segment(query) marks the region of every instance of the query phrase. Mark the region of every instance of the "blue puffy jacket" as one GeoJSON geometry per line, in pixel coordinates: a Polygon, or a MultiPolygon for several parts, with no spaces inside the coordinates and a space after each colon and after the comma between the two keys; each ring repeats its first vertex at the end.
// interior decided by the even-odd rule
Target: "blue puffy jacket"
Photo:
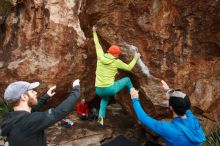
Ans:
{"type": "Polygon", "coordinates": [[[138,118],[141,122],[144,125],[164,138],[167,146],[201,146],[201,145],[205,140],[206,142],[206,138],[198,120],[189,109],[188,111],[187,109],[186,114],[187,118],[184,119],[180,117],[174,118],[171,122],[161,121],[156,120],[152,118],[147,114],[145,113],[140,104],[139,98],[134,98],[132,99],[133,107],[138,118]]]}

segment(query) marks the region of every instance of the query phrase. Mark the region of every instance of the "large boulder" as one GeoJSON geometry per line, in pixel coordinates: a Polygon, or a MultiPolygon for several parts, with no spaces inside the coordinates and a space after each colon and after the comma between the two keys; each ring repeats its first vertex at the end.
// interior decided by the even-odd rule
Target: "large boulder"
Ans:
{"type": "MultiPolygon", "coordinates": [[[[152,116],[159,119],[170,118],[168,110],[163,106],[164,94],[161,88],[160,79],[167,81],[171,87],[180,88],[190,96],[193,111],[198,115],[206,132],[210,132],[220,118],[219,112],[220,91],[219,87],[220,81],[220,2],[215,0],[193,1],[159,0],[151,0],[147,1],[143,0],[96,0],[92,1],[86,0],[50,0],[46,1],[40,0],[27,0],[17,2],[9,14],[3,27],[4,33],[1,35],[0,46],[0,91],[2,95],[6,86],[11,82],[18,80],[39,81],[43,84],[39,90],[41,93],[46,90],[45,87],[55,84],[59,85],[56,97],[50,102],[51,107],[58,104],[64,97],[71,88],[71,81],[79,77],[82,82],[82,96],[87,96],[91,101],[95,96],[95,90],[94,86],[96,62],[96,58],[91,29],[93,25],[97,25],[100,41],[105,51],[112,44],[117,44],[121,46],[123,50],[122,58],[125,62],[129,62],[132,58],[133,51],[137,48],[141,54],[142,62],[139,61],[132,73],[120,72],[119,77],[130,76],[135,87],[140,90],[142,105],[146,111],[152,116]],[[147,74],[149,68],[150,75],[147,74]]],[[[117,96],[116,100],[134,116],[129,95],[124,91],[117,96]]]]}
{"type": "Polygon", "coordinates": [[[71,87],[71,83],[74,79],[81,78],[85,78],[86,67],[87,54],[85,48],[85,41],[86,39],[84,33],[81,29],[78,14],[79,16],[81,5],[81,1],[68,1],[50,0],[46,1],[40,0],[36,1],[27,0],[23,1],[18,1],[11,12],[6,19],[4,27],[4,38],[1,40],[0,61],[1,92],[2,94],[6,85],[16,80],[40,81],[43,88],[38,91],[42,91],[45,87],[57,84],[59,90],[57,96],[63,95],[71,87]]]}

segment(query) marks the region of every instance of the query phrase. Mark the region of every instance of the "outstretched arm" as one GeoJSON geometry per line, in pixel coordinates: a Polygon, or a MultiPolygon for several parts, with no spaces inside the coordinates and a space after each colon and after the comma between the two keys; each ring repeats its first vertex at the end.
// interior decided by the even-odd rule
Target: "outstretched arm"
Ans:
{"type": "Polygon", "coordinates": [[[140,102],[139,98],[133,98],[132,100],[132,104],[135,112],[138,119],[143,125],[156,132],[156,129],[158,121],[152,118],[147,114],[144,111],[140,104],[140,102]]]}
{"type": "Polygon", "coordinates": [[[95,45],[97,57],[97,59],[100,59],[101,57],[104,53],[101,45],[100,45],[96,30],[96,28],[97,27],[93,26],[93,37],[95,45]]]}
{"type": "Polygon", "coordinates": [[[167,139],[172,139],[172,130],[169,122],[162,122],[155,119],[151,117],[147,114],[144,111],[140,104],[140,101],[138,97],[138,91],[133,88],[131,90],[131,95],[133,107],[139,121],[145,126],[151,130],[155,132],[163,137],[167,139]]]}
{"type": "Polygon", "coordinates": [[[122,69],[120,70],[131,71],[135,65],[137,61],[135,58],[128,64],[125,63],[119,59],[117,59],[117,68],[122,69]]]}
{"type": "Polygon", "coordinates": [[[56,122],[60,120],[66,116],[71,112],[79,97],[80,91],[79,80],[75,80],[77,81],[74,81],[73,85],[73,89],[69,96],[60,104],[55,108],[52,108],[44,112],[35,112],[31,114],[33,121],[28,123],[31,125],[32,131],[36,132],[39,131],[43,130],[48,127],[55,123],[56,122]],[[75,84],[74,83],[78,82],[79,83],[75,84]]]}
{"type": "Polygon", "coordinates": [[[117,61],[117,68],[122,69],[120,70],[131,71],[137,62],[137,61],[140,57],[140,53],[136,53],[133,60],[128,64],[125,63],[119,59],[117,61]]]}

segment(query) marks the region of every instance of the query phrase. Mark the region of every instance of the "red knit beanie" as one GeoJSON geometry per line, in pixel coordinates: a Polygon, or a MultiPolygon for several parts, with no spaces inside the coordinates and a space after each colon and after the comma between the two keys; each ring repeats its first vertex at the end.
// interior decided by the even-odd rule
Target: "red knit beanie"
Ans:
{"type": "Polygon", "coordinates": [[[113,45],[108,49],[108,53],[112,54],[113,55],[120,55],[121,54],[121,50],[120,50],[119,46],[113,45]]]}

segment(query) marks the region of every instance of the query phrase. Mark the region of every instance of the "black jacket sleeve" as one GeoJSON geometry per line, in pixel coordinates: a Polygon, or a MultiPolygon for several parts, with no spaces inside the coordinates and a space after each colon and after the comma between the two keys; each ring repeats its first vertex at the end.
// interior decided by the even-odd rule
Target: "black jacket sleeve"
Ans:
{"type": "Polygon", "coordinates": [[[45,94],[41,97],[40,98],[37,105],[32,108],[31,112],[36,112],[41,110],[39,109],[43,108],[41,107],[46,104],[46,103],[50,98],[51,97],[47,94],[45,94]]]}
{"type": "Polygon", "coordinates": [[[80,91],[80,86],[75,86],[69,96],[60,104],[55,108],[51,108],[48,110],[44,112],[35,112],[31,114],[30,120],[29,125],[30,123],[30,127],[32,131],[33,132],[39,132],[47,128],[58,121],[67,116],[67,114],[71,112],[79,97],[80,91]]]}

